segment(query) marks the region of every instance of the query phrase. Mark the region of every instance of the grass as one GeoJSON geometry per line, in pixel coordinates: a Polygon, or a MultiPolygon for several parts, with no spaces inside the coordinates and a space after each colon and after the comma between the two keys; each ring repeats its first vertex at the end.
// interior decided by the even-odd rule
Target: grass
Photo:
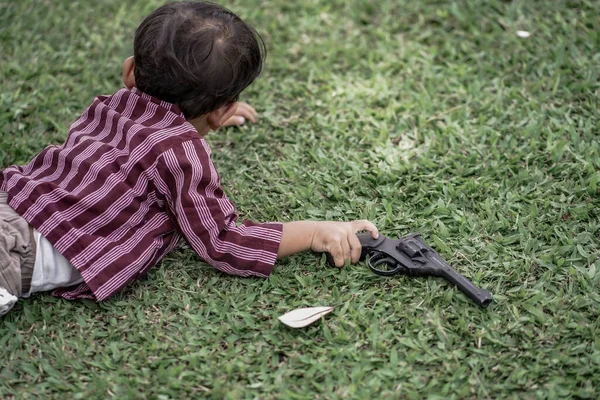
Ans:
{"type": "MultiPolygon", "coordinates": [[[[260,124],[213,133],[209,139],[223,184],[243,217],[261,221],[308,219],[370,219],[388,236],[418,231],[459,271],[496,295],[490,309],[480,309],[444,280],[376,277],[362,264],[338,270],[326,267],[323,257],[307,253],[281,260],[269,280],[233,278],[212,270],[187,248],[178,249],[140,281],[105,303],[70,302],[41,294],[21,303],[0,322],[0,398],[249,398],[272,399],[355,398],[597,398],[600,388],[600,221],[599,216],[600,4],[591,0],[523,1],[310,0],[236,0],[226,4],[263,33],[270,52],[264,74],[243,96],[261,112],[260,124]],[[308,329],[290,330],[275,318],[299,306],[334,305],[335,311],[308,329]],[[529,39],[516,36],[517,29],[531,32],[529,39]]],[[[63,142],[68,126],[96,96],[119,89],[121,62],[131,53],[133,29],[160,2],[103,0],[92,2],[1,0],[0,13],[0,166],[27,162],[48,143],[63,142]]]]}

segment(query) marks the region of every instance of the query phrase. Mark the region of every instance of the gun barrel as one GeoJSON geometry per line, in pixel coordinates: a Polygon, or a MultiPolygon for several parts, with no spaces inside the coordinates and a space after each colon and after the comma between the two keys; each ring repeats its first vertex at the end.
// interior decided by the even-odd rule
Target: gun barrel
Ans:
{"type": "Polygon", "coordinates": [[[470,298],[477,304],[482,307],[488,307],[492,300],[492,293],[485,289],[479,288],[449,265],[447,265],[442,270],[441,276],[457,286],[460,291],[461,291],[470,298]]]}

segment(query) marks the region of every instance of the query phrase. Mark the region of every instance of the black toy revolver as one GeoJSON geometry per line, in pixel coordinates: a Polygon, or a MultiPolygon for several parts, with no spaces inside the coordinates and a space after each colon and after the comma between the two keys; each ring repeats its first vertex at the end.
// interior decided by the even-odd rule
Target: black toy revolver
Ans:
{"type": "Polygon", "coordinates": [[[362,246],[361,261],[369,256],[367,263],[370,269],[378,275],[389,276],[400,273],[412,276],[435,276],[442,277],[456,285],[461,291],[481,307],[486,307],[492,302],[492,293],[488,290],[479,288],[450,266],[436,251],[426,244],[418,233],[413,233],[395,240],[389,238],[381,234],[375,240],[370,233],[359,233],[358,237],[362,246]]]}

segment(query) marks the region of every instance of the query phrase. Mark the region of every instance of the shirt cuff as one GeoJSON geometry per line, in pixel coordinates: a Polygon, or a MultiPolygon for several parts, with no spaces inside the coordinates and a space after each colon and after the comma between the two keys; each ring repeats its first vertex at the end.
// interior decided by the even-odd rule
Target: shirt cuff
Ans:
{"type": "Polygon", "coordinates": [[[256,223],[249,221],[244,221],[243,225],[262,228],[269,231],[264,237],[259,248],[263,251],[263,257],[259,260],[257,260],[255,272],[260,276],[267,277],[271,274],[274,268],[277,258],[278,251],[281,243],[283,230],[283,224],[278,222],[256,223]]]}

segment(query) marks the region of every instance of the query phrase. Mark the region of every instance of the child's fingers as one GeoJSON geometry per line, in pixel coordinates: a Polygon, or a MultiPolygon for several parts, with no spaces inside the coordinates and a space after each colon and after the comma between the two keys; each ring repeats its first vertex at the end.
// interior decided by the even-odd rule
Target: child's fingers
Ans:
{"type": "Polygon", "coordinates": [[[241,102],[242,106],[250,112],[253,116],[257,117],[258,115],[257,111],[249,104],[244,102],[241,102]]]}
{"type": "Polygon", "coordinates": [[[251,121],[252,123],[256,123],[257,121],[257,113],[251,106],[246,103],[239,103],[237,108],[236,115],[240,116],[240,115],[251,121]]]}
{"type": "Polygon", "coordinates": [[[337,243],[331,247],[330,252],[333,258],[335,266],[338,267],[343,267],[345,263],[344,258],[344,252],[340,243],[337,243]]]}
{"type": "Polygon", "coordinates": [[[251,114],[248,110],[242,109],[237,109],[239,110],[235,113],[239,116],[242,116],[251,121],[252,123],[256,123],[257,120],[255,116],[251,114]]]}
{"type": "Polygon", "coordinates": [[[351,249],[351,261],[353,264],[359,262],[362,251],[362,246],[356,234],[352,233],[350,233],[348,237],[349,244],[351,249]]]}
{"type": "Polygon", "coordinates": [[[341,266],[345,265],[346,260],[350,261],[352,256],[350,244],[347,238],[342,238],[341,243],[343,254],[343,265],[341,266]]]}
{"type": "Polygon", "coordinates": [[[221,127],[225,127],[243,125],[245,122],[245,118],[242,116],[238,116],[236,115],[231,117],[224,123],[223,123],[221,127]]]}
{"type": "Polygon", "coordinates": [[[364,231],[365,230],[371,232],[373,238],[376,239],[379,237],[378,229],[374,224],[367,220],[358,220],[352,222],[352,225],[354,232],[364,231]]]}

